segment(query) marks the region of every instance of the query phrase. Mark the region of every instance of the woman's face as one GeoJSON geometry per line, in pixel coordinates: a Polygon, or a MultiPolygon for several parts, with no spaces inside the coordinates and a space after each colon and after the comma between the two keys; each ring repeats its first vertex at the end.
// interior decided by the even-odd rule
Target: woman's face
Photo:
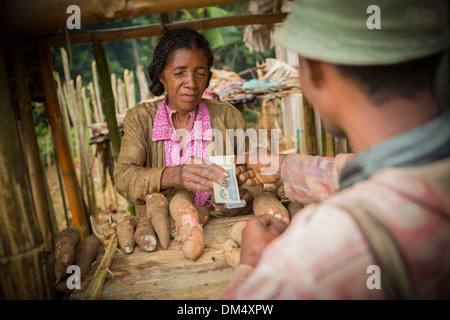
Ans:
{"type": "Polygon", "coordinates": [[[160,76],[160,80],[164,86],[168,96],[168,104],[170,108],[179,111],[185,111],[189,112],[195,108],[199,102],[202,96],[207,84],[209,70],[206,57],[202,50],[198,49],[191,50],[183,48],[177,50],[172,53],[166,66],[160,76]]]}

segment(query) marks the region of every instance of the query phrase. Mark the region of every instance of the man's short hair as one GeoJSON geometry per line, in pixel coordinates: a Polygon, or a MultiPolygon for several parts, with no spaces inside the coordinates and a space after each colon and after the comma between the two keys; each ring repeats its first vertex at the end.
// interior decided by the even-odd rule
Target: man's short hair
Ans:
{"type": "Polygon", "coordinates": [[[366,94],[371,98],[374,103],[378,105],[391,98],[397,96],[413,99],[417,93],[425,89],[433,89],[437,68],[443,52],[426,57],[390,65],[362,66],[355,66],[334,64],[342,76],[355,78],[362,86],[366,94]]]}

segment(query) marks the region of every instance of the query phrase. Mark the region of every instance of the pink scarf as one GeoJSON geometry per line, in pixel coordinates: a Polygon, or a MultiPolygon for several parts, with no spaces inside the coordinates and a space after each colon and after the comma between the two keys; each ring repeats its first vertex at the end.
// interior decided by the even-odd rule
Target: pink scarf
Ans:
{"type": "MultiPolygon", "coordinates": [[[[207,160],[209,159],[207,148],[208,141],[212,141],[212,130],[209,112],[204,102],[201,100],[196,108],[190,112],[191,120],[189,128],[183,138],[182,144],[185,144],[180,157],[180,145],[172,121],[172,116],[176,111],[171,109],[167,104],[167,95],[159,105],[154,121],[152,133],[152,141],[165,140],[165,158],[166,166],[170,167],[184,164],[189,157],[194,156],[207,160]]],[[[210,192],[199,191],[195,191],[194,206],[209,205],[206,201],[210,198],[210,192]]]]}

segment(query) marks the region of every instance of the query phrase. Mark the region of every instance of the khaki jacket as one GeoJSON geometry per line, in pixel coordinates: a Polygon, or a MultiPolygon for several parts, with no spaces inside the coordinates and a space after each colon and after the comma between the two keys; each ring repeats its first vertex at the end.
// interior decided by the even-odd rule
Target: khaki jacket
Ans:
{"type": "MultiPolygon", "coordinates": [[[[114,172],[114,180],[117,192],[126,199],[134,203],[136,208],[136,215],[145,211],[145,196],[150,193],[161,192],[167,196],[170,200],[173,195],[174,188],[160,190],[161,175],[165,167],[165,148],[164,141],[152,141],[153,122],[161,100],[150,102],[142,102],[127,111],[124,121],[124,133],[121,143],[121,149],[114,172]]],[[[203,99],[209,111],[213,131],[220,134],[214,137],[214,142],[209,140],[208,145],[209,156],[220,154],[219,149],[223,148],[223,154],[236,154],[236,139],[229,135],[233,130],[229,131],[227,136],[227,129],[245,129],[245,121],[240,111],[230,104],[225,102],[203,99]]]]}

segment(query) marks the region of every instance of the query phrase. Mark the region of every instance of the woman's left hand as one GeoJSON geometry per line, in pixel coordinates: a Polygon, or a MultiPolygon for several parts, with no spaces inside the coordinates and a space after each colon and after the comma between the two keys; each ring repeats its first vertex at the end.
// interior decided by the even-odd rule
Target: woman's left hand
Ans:
{"type": "Polygon", "coordinates": [[[253,207],[253,197],[247,189],[243,188],[239,188],[239,192],[240,198],[241,199],[246,201],[246,206],[241,208],[232,209],[228,209],[225,205],[222,205],[214,206],[215,211],[223,213],[225,216],[229,217],[241,215],[245,215],[249,214],[253,207]]]}

